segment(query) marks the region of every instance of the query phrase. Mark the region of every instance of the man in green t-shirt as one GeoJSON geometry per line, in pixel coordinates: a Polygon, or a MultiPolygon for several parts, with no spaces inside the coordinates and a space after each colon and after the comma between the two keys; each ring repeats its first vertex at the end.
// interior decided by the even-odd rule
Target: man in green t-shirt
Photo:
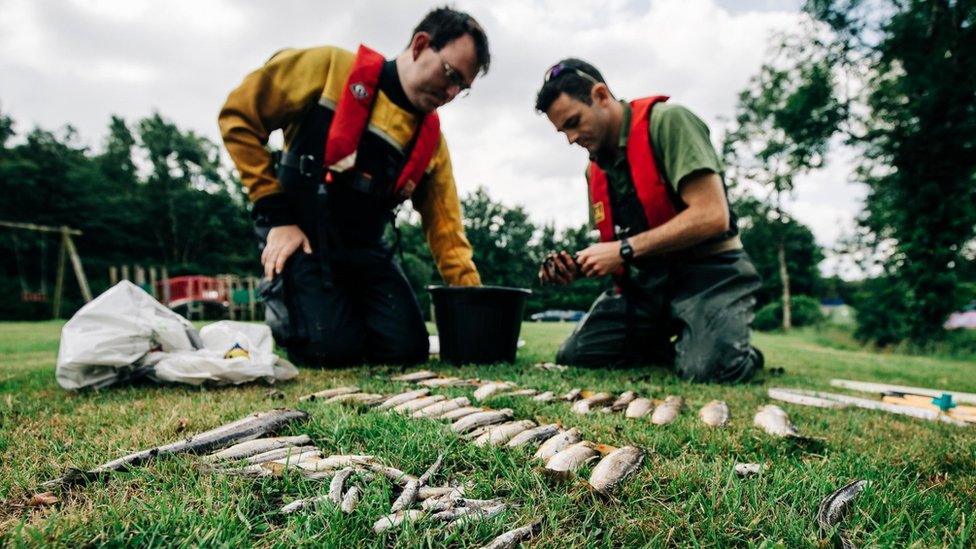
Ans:
{"type": "Polygon", "coordinates": [[[749,343],[749,328],[760,278],[739,241],[735,218],[728,205],[721,162],[710,141],[708,127],[688,109],[660,97],[628,102],[615,99],[600,72],[590,64],[577,59],[564,59],[548,70],[536,101],[536,111],[545,114],[560,133],[588,151],[591,162],[587,172],[592,219],[601,231],[601,241],[571,256],[566,251],[550,254],[538,273],[542,283],[568,284],[578,277],[612,276],[616,287],[602,294],[556,355],[559,363],[581,366],[608,366],[641,363],[673,364],[678,374],[689,380],[734,382],[748,380],[763,364],[763,355],[749,343]]]}

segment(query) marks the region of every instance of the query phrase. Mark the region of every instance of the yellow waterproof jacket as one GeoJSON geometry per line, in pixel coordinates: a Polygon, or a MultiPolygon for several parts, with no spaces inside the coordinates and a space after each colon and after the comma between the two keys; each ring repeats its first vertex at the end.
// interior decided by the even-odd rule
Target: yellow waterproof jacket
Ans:
{"type": "MultiPolygon", "coordinates": [[[[278,53],[262,67],[246,76],[240,86],[231,92],[219,115],[218,121],[225,145],[239,172],[252,203],[284,190],[275,177],[273,162],[265,146],[272,130],[283,129],[286,149],[296,134],[307,107],[316,102],[331,110],[335,108],[355,58],[355,53],[336,47],[325,46],[316,48],[286,50],[278,53]]],[[[480,285],[480,278],[472,259],[472,248],[464,233],[459,201],[446,142],[442,134],[423,184],[428,188],[414,195],[413,205],[420,214],[427,241],[442,278],[449,285],[480,285]]],[[[379,89],[370,117],[368,131],[375,132],[402,150],[406,148],[420,121],[419,117],[399,107],[379,89]]]]}

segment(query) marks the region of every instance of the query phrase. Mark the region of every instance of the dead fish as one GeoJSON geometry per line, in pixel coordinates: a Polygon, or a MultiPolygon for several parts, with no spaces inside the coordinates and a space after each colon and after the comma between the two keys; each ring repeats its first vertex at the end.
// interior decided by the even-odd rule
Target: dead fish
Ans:
{"type": "Polygon", "coordinates": [[[451,426],[452,431],[459,433],[464,433],[476,428],[506,421],[512,419],[513,413],[511,409],[504,409],[500,410],[489,410],[475,413],[463,417],[454,422],[451,426]]]}
{"type": "Polygon", "coordinates": [[[261,464],[253,464],[242,467],[213,468],[209,471],[215,474],[219,474],[231,476],[237,476],[257,478],[272,476],[276,473],[271,469],[265,467],[261,464]]]}
{"type": "Polygon", "coordinates": [[[639,468],[644,458],[644,451],[634,446],[624,446],[609,453],[594,467],[589,480],[590,486],[597,492],[603,495],[607,495],[615,489],[621,482],[625,478],[639,468]]]}
{"type": "Polygon", "coordinates": [[[494,506],[504,501],[499,498],[491,499],[470,499],[457,496],[459,497],[446,497],[426,500],[422,503],[421,507],[425,510],[432,512],[438,512],[459,507],[475,508],[482,509],[494,506]]]}
{"type": "Polygon", "coordinates": [[[580,431],[576,428],[572,428],[555,435],[546,440],[538,449],[534,455],[534,458],[547,461],[556,454],[573,444],[580,442],[581,438],[580,431]]]}
{"type": "Polygon", "coordinates": [[[286,447],[273,450],[245,458],[245,461],[250,464],[259,464],[287,457],[291,455],[296,455],[308,452],[319,451],[315,446],[307,445],[298,447],[286,447]]]}
{"type": "Polygon", "coordinates": [[[743,477],[752,476],[761,472],[766,468],[762,464],[754,463],[736,463],[734,466],[734,471],[738,476],[743,477]]]}
{"type": "Polygon", "coordinates": [[[307,419],[308,413],[299,410],[285,409],[276,409],[271,411],[252,414],[235,421],[176,442],[132,453],[105,463],[87,471],[73,470],[63,477],[46,482],[42,485],[46,488],[86,482],[91,479],[116,471],[139,465],[156,458],[181,453],[199,454],[206,453],[238,443],[263,437],[275,432],[294,421],[307,419]]]}
{"type": "Polygon", "coordinates": [[[635,400],[637,396],[635,391],[626,391],[618,396],[618,398],[612,403],[611,408],[614,411],[620,411],[626,409],[631,402],[635,400]]]}
{"type": "Polygon", "coordinates": [[[464,525],[477,520],[487,520],[495,517],[504,512],[507,507],[503,502],[494,506],[481,509],[472,509],[472,511],[464,514],[452,522],[449,523],[445,529],[447,531],[452,531],[464,525]]]}
{"type": "Polygon", "coordinates": [[[307,507],[313,506],[323,502],[331,501],[328,495],[315,496],[315,497],[296,500],[284,506],[279,511],[284,514],[289,514],[307,507]]]}
{"type": "Polygon", "coordinates": [[[515,387],[514,383],[506,381],[502,382],[489,382],[481,385],[474,393],[475,400],[482,401],[501,391],[515,387]]]}
{"type": "Polygon", "coordinates": [[[352,486],[346,493],[341,502],[340,508],[343,513],[349,514],[354,511],[359,502],[360,496],[360,491],[358,487],[352,486]]]}
{"type": "Polygon", "coordinates": [[[454,421],[466,416],[479,412],[486,411],[484,408],[476,407],[466,406],[452,411],[446,412],[439,416],[436,416],[436,419],[454,421]]]}
{"type": "Polygon", "coordinates": [[[409,480],[404,487],[401,493],[391,507],[391,512],[394,513],[410,507],[415,500],[420,487],[424,485],[440,466],[443,460],[443,454],[440,454],[433,464],[419,478],[409,480]]]}
{"type": "Polygon", "coordinates": [[[418,385],[433,388],[444,387],[468,386],[477,384],[477,380],[469,380],[456,377],[445,377],[441,378],[437,378],[425,380],[418,383],[418,385]]]}
{"type": "Polygon", "coordinates": [[[765,405],[760,407],[754,418],[754,425],[761,428],[767,433],[776,437],[798,437],[799,433],[795,425],[791,423],[787,414],[783,409],[775,405],[765,405]]]}
{"type": "Polygon", "coordinates": [[[599,392],[586,397],[577,401],[572,405],[571,410],[574,413],[582,415],[589,413],[592,408],[608,403],[613,400],[613,396],[609,393],[605,392],[599,392]]]}
{"type": "Polygon", "coordinates": [[[535,427],[536,423],[531,420],[520,420],[489,427],[488,427],[485,433],[478,437],[474,443],[478,446],[487,446],[485,445],[499,446],[507,442],[516,435],[528,429],[535,427]]]}
{"type": "Polygon", "coordinates": [[[558,433],[560,428],[558,424],[549,424],[528,429],[517,434],[505,444],[509,447],[517,447],[526,444],[540,442],[548,439],[558,433]]]}
{"type": "Polygon", "coordinates": [[[311,439],[306,435],[301,435],[297,436],[262,438],[240,443],[215,453],[205,456],[202,461],[211,462],[223,460],[234,460],[246,458],[273,450],[310,443],[311,439]]]}
{"type": "MultiPolygon", "coordinates": [[[[303,460],[289,465],[311,472],[334,471],[342,468],[363,465],[373,460],[374,456],[364,455],[332,455],[324,458],[317,459],[303,460]]],[[[277,460],[269,463],[286,465],[286,460],[277,460]]]]}
{"type": "Polygon", "coordinates": [[[551,362],[546,362],[544,363],[538,363],[534,365],[534,368],[546,371],[564,371],[569,368],[565,365],[556,364],[551,362]]]}
{"type": "Polygon", "coordinates": [[[521,397],[537,395],[538,391],[531,389],[523,389],[497,394],[496,397],[521,397]]]}
{"type": "Polygon", "coordinates": [[[421,510],[404,510],[382,517],[375,522],[373,526],[373,533],[380,534],[405,522],[413,521],[422,517],[426,513],[421,510]]]}
{"type": "Polygon", "coordinates": [[[393,411],[409,415],[428,406],[448,399],[445,395],[432,395],[411,400],[400,404],[394,407],[393,411]]]}
{"type": "Polygon", "coordinates": [[[340,506],[342,502],[342,495],[345,483],[348,478],[355,470],[351,467],[345,467],[336,473],[333,477],[330,483],[330,487],[328,496],[333,503],[340,506]]]}
{"type": "Polygon", "coordinates": [[[434,499],[438,499],[455,494],[457,494],[459,498],[463,493],[463,487],[443,486],[430,487],[424,486],[419,489],[417,495],[417,499],[424,501],[434,499]]]}
{"type": "Polygon", "coordinates": [[[548,402],[553,400],[556,398],[554,392],[550,391],[546,391],[535,396],[531,399],[534,401],[541,402],[548,402]]]}
{"type": "Polygon", "coordinates": [[[335,403],[358,404],[367,406],[383,402],[387,397],[381,394],[367,393],[349,393],[351,394],[337,395],[329,398],[324,401],[326,403],[335,403]]]}
{"type": "Polygon", "coordinates": [[[571,402],[577,400],[580,396],[583,389],[575,388],[569,391],[560,398],[563,400],[571,402]]]}
{"type": "Polygon", "coordinates": [[[416,478],[396,468],[371,461],[367,461],[361,464],[361,465],[374,472],[382,475],[388,479],[401,485],[404,485],[411,480],[416,478]]]}
{"type": "Polygon", "coordinates": [[[664,402],[655,408],[651,418],[651,422],[656,425],[665,425],[671,423],[678,415],[683,407],[684,401],[682,397],[678,396],[669,395],[664,402]]]}
{"type": "MultiPolygon", "coordinates": [[[[867,480],[856,480],[837,490],[825,498],[819,506],[816,519],[820,532],[821,538],[827,538],[838,523],[842,521],[854,499],[860,494],[867,485],[867,480]]],[[[837,534],[842,547],[846,549],[854,547],[853,543],[848,539],[842,528],[839,528],[837,534]]]]}
{"type": "Polygon", "coordinates": [[[699,415],[702,422],[711,427],[721,427],[727,424],[730,418],[730,412],[728,406],[724,401],[716,400],[712,400],[700,409],[699,415]]]}
{"type": "Polygon", "coordinates": [[[654,409],[654,405],[651,399],[640,397],[642,398],[636,398],[627,405],[625,413],[625,417],[631,419],[635,419],[643,417],[649,413],[654,409]]]}
{"type": "Polygon", "coordinates": [[[545,466],[545,471],[555,475],[564,476],[574,471],[588,462],[598,457],[599,453],[591,442],[583,441],[570,446],[557,453],[548,460],[545,466]]]}
{"type": "Polygon", "coordinates": [[[377,406],[377,410],[387,410],[408,401],[428,395],[431,391],[428,389],[421,389],[417,390],[407,391],[390,397],[377,406]]]}
{"type": "Polygon", "coordinates": [[[541,523],[541,519],[535,519],[533,522],[527,525],[510,530],[496,537],[489,543],[480,549],[511,549],[535,535],[539,529],[541,523]]]}
{"type": "Polygon", "coordinates": [[[421,409],[414,412],[411,416],[416,418],[425,417],[437,417],[448,412],[468,406],[471,403],[467,397],[461,397],[439,402],[421,409]]]}
{"type": "Polygon", "coordinates": [[[417,382],[438,377],[438,374],[429,370],[423,370],[394,376],[390,378],[391,381],[410,382],[417,382]]]}
{"type": "Polygon", "coordinates": [[[331,388],[300,397],[299,401],[314,401],[318,399],[325,399],[340,395],[360,392],[360,388],[353,386],[345,386],[343,387],[331,388]]]}
{"type": "MultiPolygon", "coordinates": [[[[321,458],[321,453],[318,448],[312,447],[310,449],[288,453],[278,458],[263,461],[258,464],[275,464],[284,467],[295,465],[304,461],[321,458]]],[[[270,469],[280,472],[279,468],[269,465],[270,469]]]]}

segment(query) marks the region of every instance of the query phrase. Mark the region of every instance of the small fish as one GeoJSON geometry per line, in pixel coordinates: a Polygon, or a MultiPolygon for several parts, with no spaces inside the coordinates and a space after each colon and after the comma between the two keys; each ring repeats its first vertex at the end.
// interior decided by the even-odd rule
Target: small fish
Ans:
{"type": "Polygon", "coordinates": [[[537,443],[548,439],[558,433],[560,428],[558,424],[549,424],[528,429],[512,437],[505,445],[509,447],[516,447],[531,443],[537,443]]]}
{"type": "Polygon", "coordinates": [[[477,380],[468,380],[455,377],[446,377],[442,378],[437,378],[425,380],[418,383],[418,385],[432,388],[443,387],[469,386],[478,384],[477,380]]]}
{"type": "Polygon", "coordinates": [[[571,410],[574,413],[582,415],[589,413],[592,408],[611,402],[613,400],[613,396],[609,393],[605,392],[597,392],[573,403],[571,410]]]}
{"type": "Polygon", "coordinates": [[[391,513],[395,513],[404,510],[410,506],[416,498],[417,493],[419,490],[419,479],[410,479],[406,484],[402,490],[401,493],[391,506],[391,513]]]}
{"type": "Polygon", "coordinates": [[[624,446],[609,453],[594,467],[589,480],[590,486],[597,492],[603,495],[607,495],[615,489],[625,477],[631,474],[639,468],[644,458],[644,451],[634,446],[624,446]]]}
{"type": "Polygon", "coordinates": [[[326,403],[338,403],[359,404],[367,406],[385,401],[387,397],[381,394],[367,393],[348,393],[350,394],[337,395],[329,398],[324,401],[326,403]]]}
{"type": "Polygon", "coordinates": [[[442,497],[444,498],[430,499],[423,502],[421,506],[423,509],[433,512],[438,512],[459,507],[475,508],[482,509],[492,507],[504,501],[499,498],[491,499],[471,499],[460,497],[442,497]]]}
{"type": "Polygon", "coordinates": [[[311,439],[306,435],[297,436],[262,438],[243,442],[204,457],[203,460],[207,462],[211,462],[223,460],[234,460],[246,458],[273,450],[310,443],[311,439]]]}
{"type": "Polygon", "coordinates": [[[546,362],[544,363],[538,363],[534,365],[534,368],[546,371],[564,371],[569,368],[565,365],[556,364],[551,362],[546,362]]]}
{"type": "Polygon", "coordinates": [[[400,404],[394,407],[393,411],[409,415],[428,406],[429,406],[448,399],[445,395],[432,395],[411,400],[400,404]]]}
{"type": "Polygon", "coordinates": [[[297,447],[286,447],[273,450],[245,458],[245,461],[250,464],[259,464],[291,456],[296,456],[305,453],[316,452],[319,450],[314,446],[308,445],[297,447]]]}
{"type": "Polygon", "coordinates": [[[534,401],[541,402],[548,402],[556,399],[556,397],[553,391],[546,391],[535,396],[531,399],[534,401]]]}
{"type": "Polygon", "coordinates": [[[279,511],[284,514],[289,514],[305,508],[316,505],[320,503],[330,501],[329,495],[321,495],[315,497],[296,500],[284,506],[279,511]]]}
{"type": "Polygon", "coordinates": [[[547,461],[556,454],[571,445],[581,441],[580,431],[576,428],[572,428],[555,435],[546,440],[538,449],[534,455],[534,458],[547,461]]]}
{"type": "Polygon", "coordinates": [[[382,517],[375,522],[373,526],[373,533],[380,534],[405,522],[413,521],[422,517],[426,513],[421,510],[404,510],[382,517]]]}
{"type": "Polygon", "coordinates": [[[276,472],[260,464],[254,464],[241,467],[214,468],[209,470],[213,473],[234,476],[238,476],[256,478],[273,476],[276,472]]]}
{"type": "Polygon", "coordinates": [[[476,520],[487,520],[495,517],[504,512],[507,507],[505,503],[500,503],[494,506],[481,509],[475,509],[471,512],[465,514],[456,520],[448,524],[445,530],[452,531],[476,520]]]}
{"type": "Polygon", "coordinates": [[[438,417],[448,412],[468,406],[471,403],[467,397],[461,397],[439,402],[416,411],[411,414],[411,417],[417,418],[424,417],[438,417]]]}
{"type": "Polygon", "coordinates": [[[736,463],[734,466],[734,472],[741,477],[746,477],[758,474],[765,469],[764,465],[756,463],[736,463]]]}
{"type": "Polygon", "coordinates": [[[418,390],[407,391],[390,397],[381,403],[377,408],[379,410],[388,410],[405,402],[426,396],[430,393],[430,389],[420,389],[418,390]]]}
{"type": "MultiPolygon", "coordinates": [[[[820,532],[821,538],[827,538],[836,525],[842,521],[853,501],[869,483],[865,480],[856,480],[835,491],[824,499],[819,506],[816,519],[820,532]]],[[[837,533],[840,543],[844,549],[853,548],[853,544],[847,537],[843,529],[839,528],[837,533]]]]}
{"type": "Polygon", "coordinates": [[[435,512],[431,515],[431,519],[435,521],[447,522],[451,522],[463,516],[471,513],[477,511],[477,509],[469,507],[457,506],[435,512]]]}
{"type": "MultiPolygon", "coordinates": [[[[374,459],[374,456],[365,455],[332,455],[324,458],[300,461],[291,465],[306,471],[314,472],[329,471],[334,471],[343,468],[364,465],[374,459]]],[[[269,463],[280,464],[286,464],[286,460],[277,460],[269,463]]]]}
{"type": "Polygon", "coordinates": [[[545,471],[554,474],[561,476],[565,476],[599,456],[599,453],[592,443],[584,441],[572,445],[564,449],[553,456],[548,460],[545,466],[545,471]]]}
{"type": "Polygon", "coordinates": [[[486,432],[477,438],[474,443],[478,446],[485,446],[489,445],[496,446],[500,446],[507,442],[513,437],[526,430],[535,427],[536,423],[531,420],[520,420],[489,427],[486,432]]]}
{"type": "Polygon", "coordinates": [[[665,425],[671,423],[677,417],[683,406],[684,402],[683,397],[670,395],[666,398],[664,402],[655,408],[651,418],[651,422],[656,425],[665,425]]]}
{"type": "Polygon", "coordinates": [[[561,397],[561,399],[567,401],[571,402],[576,400],[581,396],[582,390],[578,388],[574,388],[569,391],[561,397]]]}
{"type": "Polygon", "coordinates": [[[618,396],[618,398],[612,403],[611,408],[614,411],[620,411],[626,409],[631,402],[635,400],[637,396],[635,391],[626,391],[618,396]]]}
{"type": "Polygon", "coordinates": [[[486,411],[486,409],[479,407],[466,406],[452,411],[446,412],[439,416],[436,416],[436,419],[454,421],[466,416],[476,413],[486,411]]]}
{"type": "Polygon", "coordinates": [[[299,401],[314,401],[318,399],[325,399],[340,395],[360,392],[360,388],[353,386],[345,386],[343,387],[331,388],[300,397],[299,401]]]}
{"type": "Polygon", "coordinates": [[[429,370],[423,370],[394,376],[390,378],[391,381],[410,382],[417,382],[438,377],[438,374],[429,370]]]}
{"type": "Polygon", "coordinates": [[[724,401],[716,400],[712,400],[700,409],[699,415],[702,422],[711,427],[721,427],[727,424],[730,418],[730,412],[728,406],[724,401]]]}
{"type": "Polygon", "coordinates": [[[416,478],[396,468],[371,461],[367,461],[361,464],[371,471],[382,475],[390,480],[399,484],[400,485],[404,485],[411,480],[416,479],[416,478]]]}
{"type": "Polygon", "coordinates": [[[464,493],[464,490],[463,486],[434,486],[436,487],[423,486],[418,490],[417,499],[424,501],[434,499],[458,497],[462,497],[464,493]]]}
{"type": "Polygon", "coordinates": [[[480,548],[483,549],[511,549],[519,545],[520,543],[529,539],[536,534],[541,523],[541,519],[536,519],[530,524],[510,530],[496,537],[488,544],[480,548]]]}
{"type": "Polygon", "coordinates": [[[761,428],[767,433],[776,437],[799,437],[799,432],[793,423],[791,423],[787,414],[783,409],[775,405],[765,405],[760,407],[754,418],[754,425],[761,428]]]}
{"type": "Polygon", "coordinates": [[[531,389],[522,389],[501,393],[494,396],[499,397],[519,397],[530,396],[537,395],[538,391],[531,389]]]}
{"type": "Polygon", "coordinates": [[[360,489],[353,485],[346,493],[343,497],[341,503],[340,508],[343,513],[349,514],[354,511],[359,502],[360,496],[360,489]]]}
{"type": "Polygon", "coordinates": [[[474,393],[474,397],[476,401],[483,401],[498,392],[515,387],[514,383],[506,381],[501,382],[489,382],[481,385],[474,393]]]}
{"type": "Polygon", "coordinates": [[[281,472],[285,467],[293,466],[305,461],[322,458],[319,448],[311,447],[311,449],[289,453],[279,458],[263,461],[259,465],[266,465],[277,472],[281,472]],[[274,466],[279,464],[281,467],[274,466]]]}
{"type": "Polygon", "coordinates": [[[451,426],[452,431],[459,433],[464,433],[476,428],[506,421],[511,420],[513,416],[512,409],[503,409],[501,410],[490,410],[474,413],[461,418],[454,422],[451,426]]]}
{"type": "Polygon", "coordinates": [[[628,404],[625,413],[625,417],[632,419],[635,419],[643,417],[648,414],[654,409],[654,405],[651,399],[640,397],[633,400],[628,404]]]}
{"type": "Polygon", "coordinates": [[[344,485],[349,476],[355,471],[352,467],[345,467],[336,473],[333,477],[330,483],[329,496],[330,500],[336,505],[341,505],[342,501],[342,494],[344,490],[344,485]]]}

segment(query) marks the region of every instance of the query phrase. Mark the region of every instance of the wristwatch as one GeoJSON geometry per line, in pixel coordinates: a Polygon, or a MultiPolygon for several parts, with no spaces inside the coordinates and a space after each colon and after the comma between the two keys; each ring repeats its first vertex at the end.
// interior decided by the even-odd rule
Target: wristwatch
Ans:
{"type": "Polygon", "coordinates": [[[628,238],[624,238],[620,240],[620,255],[623,259],[625,263],[629,263],[633,259],[634,255],[634,251],[630,243],[628,238]]]}

